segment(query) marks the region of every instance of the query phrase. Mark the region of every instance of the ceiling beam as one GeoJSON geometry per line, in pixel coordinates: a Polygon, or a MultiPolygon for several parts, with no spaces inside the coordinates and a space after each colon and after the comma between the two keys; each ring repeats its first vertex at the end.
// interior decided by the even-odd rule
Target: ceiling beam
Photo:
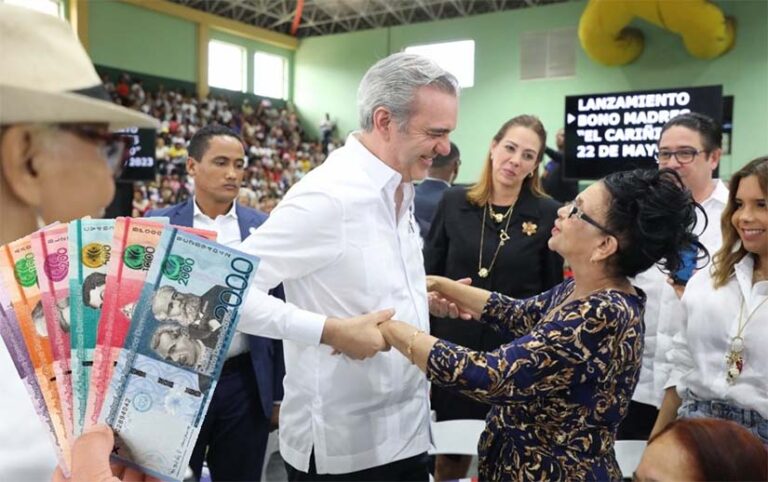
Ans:
{"type": "MultiPolygon", "coordinates": [[[[302,17],[298,32],[299,37],[382,27],[392,25],[405,25],[418,22],[435,20],[564,2],[570,0],[305,0],[302,17]]],[[[287,30],[295,15],[296,0],[118,0],[152,10],[167,12],[153,7],[157,4],[168,4],[197,11],[240,25],[246,24],[260,30],[267,30],[276,35],[287,30]]],[[[220,28],[209,22],[212,29],[225,30],[230,27],[220,28]]],[[[90,0],[68,0],[73,3],[90,0]]],[[[186,15],[175,15],[186,19],[186,15]]]]}
{"type": "Polygon", "coordinates": [[[208,25],[210,28],[287,49],[294,50],[298,47],[298,40],[293,37],[266,29],[249,25],[233,20],[197,10],[164,0],[119,0],[123,3],[144,9],[158,12],[191,21],[195,23],[208,25]]]}

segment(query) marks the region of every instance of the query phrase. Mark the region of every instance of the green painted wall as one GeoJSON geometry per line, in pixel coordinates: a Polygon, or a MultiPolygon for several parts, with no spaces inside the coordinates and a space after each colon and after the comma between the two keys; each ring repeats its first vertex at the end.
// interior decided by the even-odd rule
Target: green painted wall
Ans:
{"type": "Polygon", "coordinates": [[[294,66],[294,52],[288,49],[284,49],[260,42],[242,37],[210,29],[209,38],[235,44],[246,48],[247,52],[248,65],[247,70],[248,74],[247,79],[247,88],[248,92],[252,92],[254,79],[253,58],[253,54],[258,51],[282,56],[288,59],[288,99],[292,98],[292,88],[294,84],[293,78],[294,66]]]}
{"type": "Polygon", "coordinates": [[[302,41],[295,55],[295,72],[294,101],[299,111],[305,128],[314,136],[319,137],[319,124],[327,112],[336,121],[339,135],[346,136],[347,132],[357,127],[356,96],[357,86],[365,72],[371,65],[389,53],[388,42],[389,29],[376,29],[330,36],[309,38],[302,41]]]}
{"type": "Polygon", "coordinates": [[[167,15],[111,0],[89,1],[88,17],[89,29],[89,52],[94,63],[107,66],[169,78],[195,82],[197,67],[196,42],[197,35],[195,23],[167,15]]]}
{"type": "Polygon", "coordinates": [[[540,117],[551,134],[562,126],[565,95],[686,86],[723,84],[725,95],[735,95],[733,153],[722,160],[721,175],[727,177],[731,172],[756,156],[768,153],[768,3],[763,0],[717,0],[717,4],[737,20],[737,37],[734,49],[718,59],[707,61],[695,59],[686,52],[679,37],[645,22],[636,22],[646,35],[645,51],[635,63],[622,67],[606,67],[593,63],[577,45],[576,76],[572,78],[520,81],[520,58],[518,45],[521,32],[576,27],[586,2],[573,2],[479,16],[307,39],[302,41],[295,55],[295,102],[308,128],[315,131],[325,111],[338,121],[339,133],[344,134],[357,127],[355,100],[357,84],[367,68],[380,58],[414,44],[467,39],[474,39],[476,43],[475,87],[462,90],[458,127],[453,138],[462,151],[462,170],[458,181],[470,182],[476,179],[490,139],[502,122],[516,114],[531,113],[540,117]]]}

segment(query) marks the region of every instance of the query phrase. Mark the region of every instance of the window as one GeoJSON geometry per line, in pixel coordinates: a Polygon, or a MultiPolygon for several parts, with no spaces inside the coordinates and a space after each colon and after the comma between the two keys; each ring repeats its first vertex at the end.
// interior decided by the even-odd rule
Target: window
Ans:
{"type": "Polygon", "coordinates": [[[288,68],[288,63],[286,58],[281,56],[262,52],[256,52],[253,57],[254,83],[253,93],[257,95],[279,99],[285,99],[287,96],[288,68]]]}
{"type": "Polygon", "coordinates": [[[475,44],[474,40],[459,41],[412,46],[406,48],[404,52],[422,55],[433,60],[444,69],[451,73],[458,79],[459,83],[462,88],[471,87],[474,85],[474,62],[475,44]]]}
{"type": "Polygon", "coordinates": [[[246,48],[237,45],[215,40],[211,40],[209,44],[208,59],[209,63],[208,74],[208,86],[222,88],[235,91],[245,92],[246,88],[246,48]]]}
{"type": "Polygon", "coordinates": [[[63,6],[61,0],[0,0],[1,3],[23,7],[35,10],[54,16],[61,18],[64,18],[63,6]]]}

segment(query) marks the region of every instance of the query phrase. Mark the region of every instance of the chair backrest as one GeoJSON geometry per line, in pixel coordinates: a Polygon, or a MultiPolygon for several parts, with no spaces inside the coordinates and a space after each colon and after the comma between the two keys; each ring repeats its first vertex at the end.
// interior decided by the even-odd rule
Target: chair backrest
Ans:
{"type": "MultiPolygon", "coordinates": [[[[276,430],[269,433],[265,455],[263,461],[261,481],[265,481],[269,480],[268,476],[270,463],[273,454],[278,453],[279,455],[279,430],[276,430]]],[[[282,474],[284,470],[281,463],[275,470],[282,474]]]]}
{"type": "MultiPolygon", "coordinates": [[[[476,455],[479,438],[485,427],[485,422],[481,420],[451,420],[431,423],[434,445],[434,449],[430,450],[430,454],[451,454],[476,455]]],[[[647,442],[643,440],[620,440],[615,442],[614,448],[616,457],[622,473],[622,477],[631,479],[634,472],[639,464],[647,442]]]]}
{"type": "Polygon", "coordinates": [[[476,455],[479,438],[481,433],[485,427],[485,421],[481,420],[449,420],[451,421],[432,422],[431,426],[433,437],[434,449],[429,452],[432,454],[451,454],[476,455]]]}
{"type": "Polygon", "coordinates": [[[617,440],[614,447],[616,457],[622,473],[622,477],[631,479],[640,462],[644,450],[647,443],[645,440],[617,440]]]}

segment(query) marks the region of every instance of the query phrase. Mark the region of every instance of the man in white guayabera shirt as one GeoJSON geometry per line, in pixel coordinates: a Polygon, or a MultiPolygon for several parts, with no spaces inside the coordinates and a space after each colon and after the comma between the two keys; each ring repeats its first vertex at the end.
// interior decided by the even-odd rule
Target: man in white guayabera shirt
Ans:
{"type": "Polygon", "coordinates": [[[239,329],[243,332],[284,339],[286,374],[284,382],[285,393],[280,414],[280,451],[286,462],[290,480],[428,480],[427,453],[429,442],[428,384],[417,368],[397,353],[376,353],[388,348],[375,325],[394,315],[428,331],[428,307],[419,229],[413,216],[414,181],[425,177],[433,157],[450,152],[449,134],[456,126],[459,88],[455,78],[431,61],[420,56],[398,53],[377,62],[364,76],[358,90],[359,131],[349,135],[344,146],[332,152],[326,161],[293,187],[264,224],[243,242],[240,249],[260,257],[255,284],[264,290],[283,282],[287,304],[254,290],[244,302],[239,329]]]}

